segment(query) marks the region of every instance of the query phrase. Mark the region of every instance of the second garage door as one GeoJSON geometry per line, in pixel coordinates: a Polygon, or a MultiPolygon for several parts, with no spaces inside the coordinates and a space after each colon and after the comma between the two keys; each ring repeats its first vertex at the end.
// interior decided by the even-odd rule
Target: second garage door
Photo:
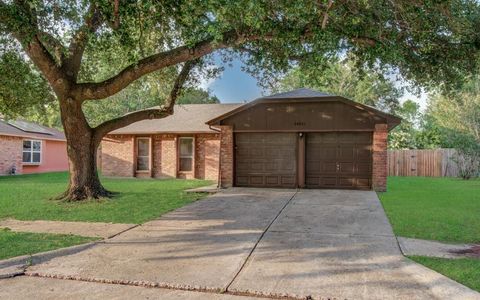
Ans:
{"type": "Polygon", "coordinates": [[[235,182],[236,186],[268,187],[275,187],[296,188],[296,169],[297,171],[296,158],[297,139],[295,133],[235,133],[235,182]]]}
{"type": "Polygon", "coordinates": [[[309,188],[336,188],[359,189],[370,189],[371,185],[372,171],[372,154],[371,150],[372,140],[372,133],[308,133],[306,138],[306,161],[305,165],[306,175],[306,186],[309,188]]]}

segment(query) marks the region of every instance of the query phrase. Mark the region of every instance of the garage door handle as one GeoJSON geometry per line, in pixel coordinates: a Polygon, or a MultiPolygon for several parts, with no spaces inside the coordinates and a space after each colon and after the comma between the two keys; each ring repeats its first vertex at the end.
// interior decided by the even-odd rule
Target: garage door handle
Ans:
{"type": "Polygon", "coordinates": [[[336,163],[336,170],[337,172],[340,171],[340,167],[339,163],[336,163]]]}

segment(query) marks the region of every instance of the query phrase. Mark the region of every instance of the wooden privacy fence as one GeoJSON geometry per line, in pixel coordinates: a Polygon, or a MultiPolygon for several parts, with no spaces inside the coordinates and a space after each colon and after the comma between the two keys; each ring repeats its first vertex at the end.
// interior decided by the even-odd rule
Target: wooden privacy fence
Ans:
{"type": "Polygon", "coordinates": [[[455,149],[430,149],[426,150],[388,150],[388,176],[416,176],[439,177],[458,177],[458,170],[457,165],[453,159],[455,156],[455,149]]]}

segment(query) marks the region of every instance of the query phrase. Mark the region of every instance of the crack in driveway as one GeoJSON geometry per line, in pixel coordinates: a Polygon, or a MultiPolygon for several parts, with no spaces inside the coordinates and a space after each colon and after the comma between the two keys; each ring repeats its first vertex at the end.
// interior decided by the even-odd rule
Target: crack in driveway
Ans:
{"type": "Polygon", "coordinates": [[[256,248],[263,238],[266,233],[281,214],[294,198],[298,192],[298,190],[294,192],[294,193],[289,200],[285,203],[272,220],[267,226],[259,237],[258,239],[250,251],[247,257],[237,272],[229,283],[225,288],[224,291],[227,292],[229,288],[237,278],[240,274],[251,257],[256,248]]]}

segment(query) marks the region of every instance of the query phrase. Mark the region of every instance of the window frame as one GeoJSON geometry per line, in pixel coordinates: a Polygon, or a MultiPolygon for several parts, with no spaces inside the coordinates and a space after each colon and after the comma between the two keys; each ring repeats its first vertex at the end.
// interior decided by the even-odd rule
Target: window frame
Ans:
{"type": "Polygon", "coordinates": [[[151,158],[152,154],[151,143],[151,138],[149,137],[136,137],[135,150],[136,148],[135,155],[135,172],[140,173],[144,172],[147,173],[151,171],[151,163],[152,159],[151,158]],[[147,140],[148,142],[148,156],[139,156],[139,141],[141,140],[147,140]],[[138,163],[138,158],[140,157],[147,157],[148,159],[148,169],[144,170],[139,170],[138,168],[139,164],[138,163]]]}
{"type": "Polygon", "coordinates": [[[195,169],[195,137],[193,136],[180,136],[178,139],[178,172],[181,173],[194,173],[195,169]],[[184,155],[181,155],[181,151],[180,146],[181,148],[181,140],[191,140],[192,144],[192,154],[188,156],[184,155]],[[190,158],[191,160],[191,169],[190,171],[182,170],[181,167],[181,159],[183,158],[190,158]]]}
{"type": "Polygon", "coordinates": [[[42,164],[43,149],[43,145],[42,140],[32,139],[23,139],[22,142],[22,164],[27,165],[38,165],[42,164]],[[23,143],[27,141],[30,142],[30,150],[28,151],[24,150],[23,147],[23,143]],[[35,153],[39,153],[40,158],[38,162],[34,162],[33,159],[33,154],[35,153]],[[36,142],[40,143],[40,149],[39,151],[35,151],[33,145],[34,142],[36,142]],[[24,161],[23,156],[24,153],[30,153],[30,161],[24,161]]]}

